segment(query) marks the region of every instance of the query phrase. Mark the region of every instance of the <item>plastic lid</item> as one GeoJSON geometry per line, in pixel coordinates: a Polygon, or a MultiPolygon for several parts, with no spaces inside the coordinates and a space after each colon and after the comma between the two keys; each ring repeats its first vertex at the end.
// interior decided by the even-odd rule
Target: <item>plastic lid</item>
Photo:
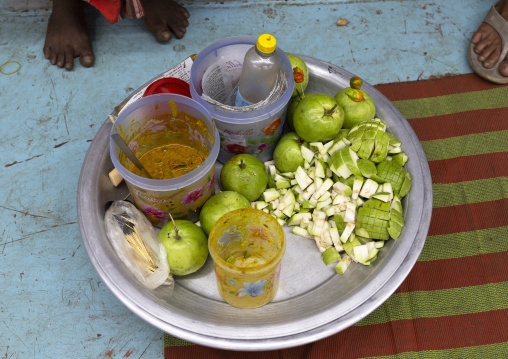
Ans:
{"type": "Polygon", "coordinates": [[[148,86],[143,96],[154,95],[152,94],[170,93],[182,95],[191,98],[190,88],[188,83],[180,79],[176,78],[169,77],[160,79],[154,82],[148,86]]]}
{"type": "Polygon", "coordinates": [[[276,41],[275,37],[269,34],[264,34],[260,36],[259,35],[256,46],[259,51],[265,53],[270,53],[275,51],[276,47],[276,41]]]}

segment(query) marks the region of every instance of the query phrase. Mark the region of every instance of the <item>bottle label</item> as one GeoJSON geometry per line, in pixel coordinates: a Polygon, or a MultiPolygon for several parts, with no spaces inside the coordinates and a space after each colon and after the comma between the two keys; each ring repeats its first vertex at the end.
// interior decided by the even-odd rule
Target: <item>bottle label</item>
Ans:
{"type": "Polygon", "coordinates": [[[238,107],[243,107],[252,105],[253,104],[249,102],[244,99],[241,95],[238,88],[236,95],[235,106],[238,107]]]}

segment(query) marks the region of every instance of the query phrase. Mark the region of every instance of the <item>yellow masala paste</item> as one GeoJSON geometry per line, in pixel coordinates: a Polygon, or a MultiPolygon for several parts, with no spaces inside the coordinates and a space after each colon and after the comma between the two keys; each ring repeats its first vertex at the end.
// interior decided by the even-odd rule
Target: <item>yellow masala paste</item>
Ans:
{"type": "MultiPolygon", "coordinates": [[[[186,114],[178,113],[178,117],[161,116],[153,119],[144,125],[140,133],[134,134],[132,141],[135,145],[131,147],[142,164],[154,179],[172,179],[183,175],[195,169],[205,161],[209,152],[206,145],[206,138],[211,138],[203,121],[194,118],[186,114]]],[[[145,177],[134,164],[126,160],[125,167],[134,174],[145,177]]]]}
{"type": "MultiPolygon", "coordinates": [[[[159,146],[154,148],[143,154],[139,160],[154,179],[169,179],[181,176],[193,170],[203,163],[207,156],[205,153],[187,145],[173,143],[159,146]]],[[[133,172],[141,176],[141,172],[135,167],[133,172]]]]}

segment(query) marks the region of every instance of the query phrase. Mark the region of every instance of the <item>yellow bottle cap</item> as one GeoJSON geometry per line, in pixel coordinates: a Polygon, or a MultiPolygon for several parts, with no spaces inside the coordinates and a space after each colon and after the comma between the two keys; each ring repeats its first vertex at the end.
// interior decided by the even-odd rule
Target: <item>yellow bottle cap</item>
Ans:
{"type": "Polygon", "coordinates": [[[266,53],[270,53],[276,50],[276,41],[275,37],[269,34],[264,34],[260,36],[259,37],[257,41],[256,48],[261,52],[266,53]]]}

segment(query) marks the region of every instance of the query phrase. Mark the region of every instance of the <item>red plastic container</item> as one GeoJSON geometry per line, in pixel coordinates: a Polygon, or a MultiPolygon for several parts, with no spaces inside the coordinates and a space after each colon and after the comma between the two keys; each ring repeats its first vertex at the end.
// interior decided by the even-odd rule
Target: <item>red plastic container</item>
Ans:
{"type": "Polygon", "coordinates": [[[168,93],[177,94],[185,96],[192,98],[190,90],[189,84],[182,80],[181,79],[169,77],[170,78],[163,78],[156,81],[149,85],[145,91],[143,97],[155,94],[168,93]]]}

